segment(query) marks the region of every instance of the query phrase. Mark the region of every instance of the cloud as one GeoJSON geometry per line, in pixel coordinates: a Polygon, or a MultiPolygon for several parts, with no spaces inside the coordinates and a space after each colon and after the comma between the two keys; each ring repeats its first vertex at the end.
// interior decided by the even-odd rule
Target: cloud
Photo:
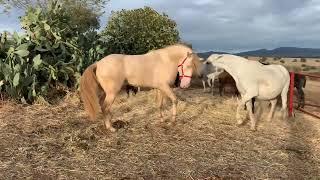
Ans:
{"type": "Polygon", "coordinates": [[[199,50],[208,50],[235,51],[262,48],[274,48],[280,46],[297,46],[318,47],[317,42],[320,38],[317,32],[320,30],[320,26],[315,24],[320,21],[316,14],[319,14],[320,4],[318,1],[304,0],[249,0],[245,1],[241,0],[226,1],[218,0],[184,0],[183,3],[176,3],[172,1],[159,1],[153,2],[152,7],[162,12],[166,12],[169,16],[177,21],[182,38],[192,43],[199,50]]]}
{"type": "MultiPolygon", "coordinates": [[[[316,0],[234,0],[187,0],[181,1],[159,0],[148,0],[150,1],[140,0],[131,1],[125,0],[111,0],[105,9],[106,13],[101,19],[102,27],[104,27],[110,14],[111,10],[129,9],[138,8],[145,6],[149,6],[160,12],[164,12],[177,22],[181,37],[192,44],[198,51],[213,50],[237,52],[236,51],[263,48],[275,48],[281,46],[291,46],[319,48],[319,44],[320,38],[319,34],[320,30],[320,16],[316,16],[320,13],[320,1],[316,0]]],[[[0,15],[0,31],[5,26],[10,27],[14,29],[20,26],[12,24],[13,20],[7,20],[0,15]],[[5,23],[1,22],[5,19],[5,23]]]]}

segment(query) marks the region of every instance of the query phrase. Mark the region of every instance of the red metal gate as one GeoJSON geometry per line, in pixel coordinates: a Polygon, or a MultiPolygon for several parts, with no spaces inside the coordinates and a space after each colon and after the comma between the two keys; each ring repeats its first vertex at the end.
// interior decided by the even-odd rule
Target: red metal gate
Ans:
{"type": "MultiPolygon", "coordinates": [[[[308,77],[319,78],[320,80],[320,76],[314,75],[309,74],[301,73],[290,72],[290,80],[289,97],[289,112],[289,117],[292,117],[293,115],[294,93],[294,79],[295,75],[300,74],[298,75],[303,75],[308,77]]],[[[312,116],[320,119],[320,116],[312,113],[313,112],[306,111],[306,110],[301,108],[297,108],[297,110],[303,111],[302,112],[312,116]]],[[[305,103],[305,106],[318,107],[319,109],[320,105],[316,105],[307,103],[305,103]]]]}

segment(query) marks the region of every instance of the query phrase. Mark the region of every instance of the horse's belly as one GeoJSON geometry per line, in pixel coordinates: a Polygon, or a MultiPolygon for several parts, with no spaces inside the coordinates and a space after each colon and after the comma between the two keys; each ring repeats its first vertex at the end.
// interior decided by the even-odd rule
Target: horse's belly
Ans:
{"type": "Polygon", "coordinates": [[[261,100],[268,100],[276,98],[281,93],[283,88],[281,88],[281,87],[274,84],[267,84],[263,85],[260,85],[258,94],[257,98],[261,100]]]}

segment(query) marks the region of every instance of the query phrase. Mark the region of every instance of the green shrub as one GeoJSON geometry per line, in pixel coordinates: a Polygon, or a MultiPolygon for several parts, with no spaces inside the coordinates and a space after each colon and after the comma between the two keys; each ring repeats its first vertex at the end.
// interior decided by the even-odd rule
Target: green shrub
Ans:
{"type": "Polygon", "coordinates": [[[105,53],[99,36],[96,32],[90,31],[82,34],[71,28],[68,22],[69,17],[64,8],[56,0],[45,10],[29,8],[26,13],[21,19],[22,28],[25,29],[25,34],[20,36],[15,32],[11,38],[5,34],[1,34],[1,40],[0,55],[0,92],[4,92],[15,99],[31,103],[39,96],[45,97],[49,92],[62,85],[71,88],[77,88],[79,83],[79,78],[82,72],[88,65],[101,58],[105,53]]]}
{"type": "Polygon", "coordinates": [[[307,61],[306,58],[300,58],[300,62],[306,62],[307,61]]]}
{"type": "Polygon", "coordinates": [[[267,61],[267,57],[262,57],[259,61],[263,62],[267,61]]]}
{"type": "Polygon", "coordinates": [[[108,42],[109,53],[137,54],[147,53],[150,50],[161,48],[168,45],[173,44],[180,41],[179,33],[178,31],[176,22],[172,20],[165,14],[161,14],[149,7],[140,8],[131,10],[124,10],[112,12],[111,16],[107,25],[105,29],[103,30],[102,35],[108,42]]]}

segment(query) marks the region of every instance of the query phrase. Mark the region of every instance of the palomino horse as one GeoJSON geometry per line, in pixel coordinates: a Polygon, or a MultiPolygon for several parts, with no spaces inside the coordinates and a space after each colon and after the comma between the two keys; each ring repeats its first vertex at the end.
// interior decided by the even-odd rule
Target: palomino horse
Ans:
{"type": "Polygon", "coordinates": [[[277,101],[277,96],[281,94],[282,102],[282,110],[281,108],[283,119],[287,114],[286,110],[287,108],[287,96],[290,82],[290,78],[289,73],[287,69],[281,65],[270,65],[266,66],[256,61],[251,61],[242,57],[233,55],[223,54],[213,54],[208,59],[213,65],[224,69],[232,76],[236,83],[237,88],[241,95],[241,100],[238,104],[236,116],[237,122],[239,125],[243,124],[243,121],[240,117],[239,111],[242,106],[245,105],[247,106],[247,110],[250,118],[251,124],[251,130],[256,130],[256,119],[252,111],[252,97],[261,100],[266,100],[270,101],[271,105],[270,111],[268,115],[268,120],[271,121],[275,108],[277,101]]]}
{"type": "Polygon", "coordinates": [[[91,120],[95,120],[100,107],[104,116],[106,128],[113,132],[115,131],[111,123],[112,117],[111,110],[111,106],[124,83],[126,81],[131,85],[139,87],[148,87],[158,89],[158,93],[160,96],[158,104],[161,122],[163,122],[162,108],[164,95],[168,96],[172,102],[172,122],[174,122],[176,118],[177,99],[170,86],[175,80],[177,72],[179,72],[181,81],[180,86],[182,88],[188,88],[193,74],[200,64],[199,58],[188,46],[181,44],[174,44],[161,49],[149,51],[148,53],[140,55],[133,55],[113,54],[109,55],[89,66],[84,72],[81,78],[80,87],[80,93],[85,109],[91,120]]]}
{"type": "MultiPolygon", "coordinates": [[[[125,86],[126,94],[127,92],[127,97],[129,98],[130,92],[131,90],[134,94],[135,95],[136,95],[138,91],[139,87],[136,87],[128,84],[125,86]]],[[[179,74],[178,72],[174,83],[174,87],[179,87],[180,81],[179,74]]]]}

